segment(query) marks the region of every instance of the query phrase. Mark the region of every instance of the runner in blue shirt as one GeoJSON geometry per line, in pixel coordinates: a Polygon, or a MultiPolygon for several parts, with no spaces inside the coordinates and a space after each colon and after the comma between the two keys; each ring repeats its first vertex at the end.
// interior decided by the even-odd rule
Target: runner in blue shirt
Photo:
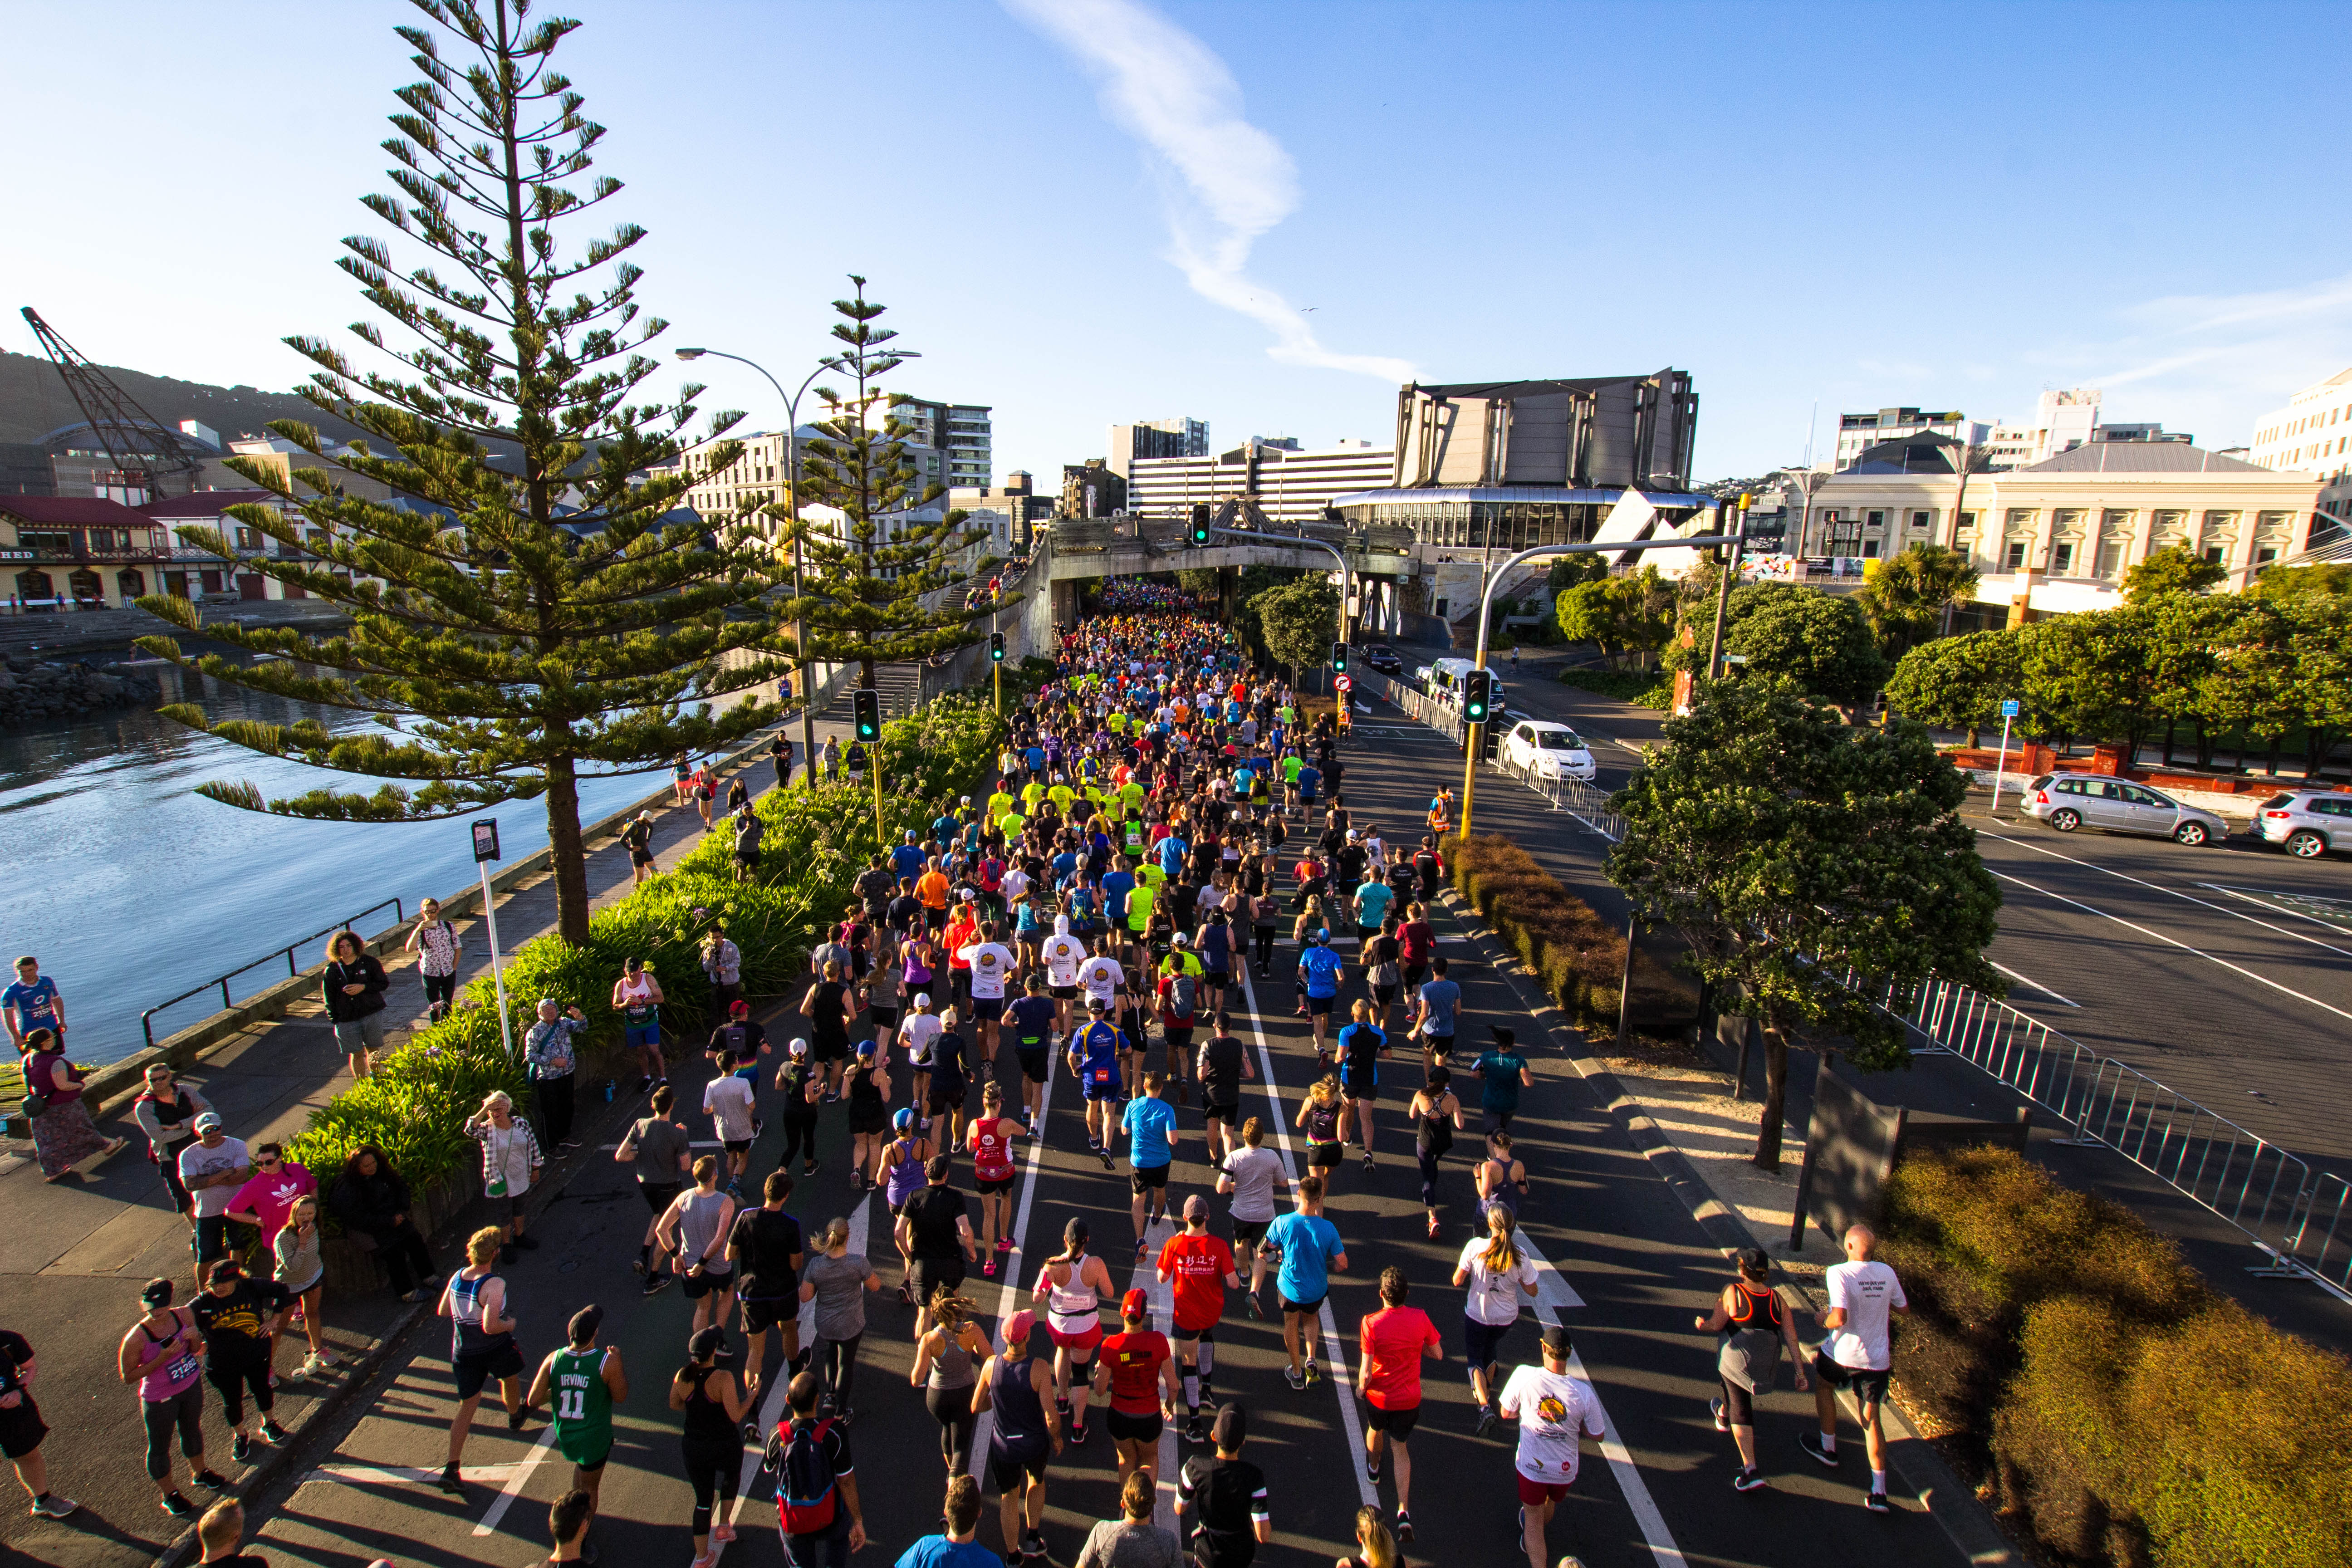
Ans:
{"type": "Polygon", "coordinates": [[[1377,1062],[1389,1047],[1386,1034],[1372,1023],[1372,1005],[1360,997],[1352,1005],[1353,1022],[1339,1031],[1338,1040],[1344,1101],[1339,1137],[1342,1145],[1348,1141],[1350,1121],[1362,1146],[1366,1170],[1376,1168],[1370,1142],[1377,1091],[1377,1062]]]}
{"type": "Polygon", "coordinates": [[[1328,946],[1322,932],[1307,931],[1298,970],[1304,984],[1319,1068],[1328,1067],[1328,1031],[1345,962],[1328,946]]]}
{"type": "Polygon", "coordinates": [[[1300,769],[1296,781],[1299,802],[1307,817],[1311,821],[1318,791],[1322,778],[1321,772],[1311,762],[1300,769]]]}
{"type": "Polygon", "coordinates": [[[1112,1109],[1124,1093],[1120,1063],[1127,1046],[1119,1030],[1105,1017],[1107,1005],[1099,996],[1088,998],[1089,1023],[1072,1032],[1067,1051],[1068,1065],[1081,1082],[1090,1151],[1101,1160],[1106,1170],[1115,1169],[1115,1163],[1108,1146],[1112,1130],[1112,1109]]]}
{"type": "Polygon", "coordinates": [[[1329,1270],[1347,1271],[1349,1261],[1335,1226],[1321,1215],[1325,1184],[1320,1176],[1309,1175],[1299,1181],[1296,1194],[1297,1211],[1276,1219],[1265,1233],[1264,1251],[1281,1255],[1277,1281],[1284,1318],[1284,1335],[1290,1363],[1286,1376],[1295,1391],[1321,1377],[1314,1354],[1320,1337],[1318,1314],[1328,1292],[1329,1270]],[[1300,1352],[1302,1333],[1306,1342],[1303,1371],[1300,1352]]]}
{"type": "Polygon", "coordinates": [[[1177,1115],[1164,1100],[1165,1073],[1154,1068],[1141,1075],[1142,1095],[1129,1101],[1122,1114],[1122,1125],[1130,1135],[1130,1159],[1133,1195],[1131,1206],[1139,1259],[1144,1256],[1150,1226],[1166,1218],[1166,1189],[1178,1133],[1177,1115]]]}

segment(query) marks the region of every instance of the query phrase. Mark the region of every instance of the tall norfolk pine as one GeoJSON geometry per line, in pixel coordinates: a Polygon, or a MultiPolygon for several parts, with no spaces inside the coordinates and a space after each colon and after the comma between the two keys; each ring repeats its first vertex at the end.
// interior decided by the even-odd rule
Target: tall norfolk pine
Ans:
{"type": "MultiPolygon", "coordinates": [[[[431,25],[399,27],[422,79],[401,90],[388,152],[397,195],[363,198],[394,237],[351,237],[339,263],[395,331],[364,321],[351,331],[394,368],[362,370],[317,337],[286,340],[316,367],[303,395],[375,437],[335,461],[427,505],[385,504],[340,495],[324,471],[303,468],[281,484],[268,468],[232,458],[240,474],[299,504],[321,541],[268,507],[232,507],[227,515],[275,541],[286,553],[244,556],[239,564],[348,612],[352,626],[332,638],[205,620],[187,600],[149,596],[142,606],[193,633],[292,661],[247,664],[184,654],[173,637],[142,639],[150,651],[235,685],[373,715],[386,734],[337,738],[317,724],[209,723],[192,703],[165,712],[256,752],[395,781],[368,796],[326,789],[268,803],[251,784],[207,784],[213,799],[283,815],[372,822],[456,816],[503,800],[545,796],[563,940],[585,942],[589,913],[577,795],[581,773],[656,767],[679,751],[722,748],[772,719],[773,707],[752,700],[714,714],[708,700],[747,690],[781,672],[775,622],[760,597],[782,580],[772,551],[740,518],[677,514],[688,479],[658,471],[677,457],[701,387],[688,385],[671,406],[629,401],[659,364],[641,350],[667,326],[635,300],[640,269],[625,258],[646,232],[628,224],[572,247],[560,242],[578,218],[622,189],[605,175],[575,191],[604,133],[551,58],[576,21],[529,21],[530,0],[413,0],[431,25]],[[430,253],[404,275],[395,270],[393,245],[430,253]]],[[[316,457],[320,442],[310,426],[282,421],[270,428],[316,457]]],[[[236,559],[217,531],[189,528],[193,543],[236,559]]],[[[711,455],[722,468],[740,450],[728,442],[711,455]]]]}

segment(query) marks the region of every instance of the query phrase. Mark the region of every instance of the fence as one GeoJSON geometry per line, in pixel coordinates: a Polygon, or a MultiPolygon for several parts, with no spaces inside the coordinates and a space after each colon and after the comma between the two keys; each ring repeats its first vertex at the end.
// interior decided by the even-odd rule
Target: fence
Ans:
{"type": "Polygon", "coordinates": [[[229,982],[264,964],[272,964],[282,958],[288,966],[289,979],[300,976],[301,968],[295,956],[300,948],[340,931],[353,929],[356,921],[387,906],[395,910],[395,926],[405,919],[399,898],[381,901],[336,924],[305,937],[144,1010],[140,1016],[146,1047],[152,1048],[155,1044],[152,1020],[157,1013],[219,987],[222,1011],[235,1006],[229,982]]]}
{"type": "MultiPolygon", "coordinates": [[[[1625,828],[1622,818],[1606,806],[1610,793],[1579,780],[1540,774],[1529,768],[1514,766],[1499,757],[1490,764],[1493,770],[1543,795],[1555,809],[1571,816],[1596,833],[1614,843],[1622,839],[1625,828]]],[[[1461,743],[1465,727],[1456,708],[1378,673],[1367,672],[1355,677],[1359,689],[1370,689],[1405,711],[1409,716],[1461,743]]]]}

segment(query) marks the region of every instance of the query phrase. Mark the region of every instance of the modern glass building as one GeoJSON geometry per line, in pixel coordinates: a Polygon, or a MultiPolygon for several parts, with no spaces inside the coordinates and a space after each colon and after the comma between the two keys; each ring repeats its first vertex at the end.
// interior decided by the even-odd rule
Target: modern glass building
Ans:
{"type": "MultiPolygon", "coordinates": [[[[1332,510],[1352,529],[1409,528],[1411,540],[1420,544],[1515,551],[1539,545],[1585,542],[1593,538],[1602,520],[1625,494],[1623,488],[1517,487],[1386,489],[1344,494],[1333,499],[1332,510]]],[[[1706,496],[1643,493],[1669,527],[1681,521],[1712,502],[1706,496]]]]}

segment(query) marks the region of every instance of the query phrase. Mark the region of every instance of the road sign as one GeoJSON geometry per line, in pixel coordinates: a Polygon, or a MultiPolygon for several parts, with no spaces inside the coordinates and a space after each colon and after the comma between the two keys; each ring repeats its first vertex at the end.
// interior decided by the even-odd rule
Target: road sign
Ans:
{"type": "Polygon", "coordinates": [[[2011,699],[2002,700],[2000,712],[2005,720],[2019,716],[2022,710],[2020,700],[2011,699]]]}
{"type": "Polygon", "coordinates": [[[1338,689],[1344,691],[1350,689],[1352,686],[1352,677],[1343,673],[1335,677],[1335,685],[1338,689]]]}

